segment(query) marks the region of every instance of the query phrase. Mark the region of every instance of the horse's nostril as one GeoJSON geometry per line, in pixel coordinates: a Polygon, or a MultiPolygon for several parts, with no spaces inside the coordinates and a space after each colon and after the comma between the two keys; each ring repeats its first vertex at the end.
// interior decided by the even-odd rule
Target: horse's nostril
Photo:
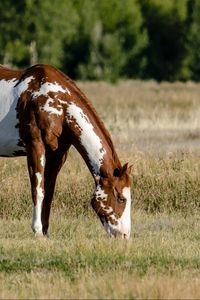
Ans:
{"type": "Polygon", "coordinates": [[[122,234],[123,239],[129,239],[129,235],[124,233],[123,236],[122,234]]]}

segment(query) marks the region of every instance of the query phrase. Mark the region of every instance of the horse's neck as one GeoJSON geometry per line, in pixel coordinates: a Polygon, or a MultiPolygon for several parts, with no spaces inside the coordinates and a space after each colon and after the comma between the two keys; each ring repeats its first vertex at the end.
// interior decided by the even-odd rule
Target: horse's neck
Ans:
{"type": "Polygon", "coordinates": [[[108,133],[103,124],[98,117],[95,111],[87,101],[86,103],[82,102],[76,104],[71,102],[68,106],[67,111],[67,121],[68,125],[73,132],[76,137],[74,143],[74,145],[77,149],[85,161],[89,169],[93,176],[100,175],[104,176],[113,175],[114,168],[120,168],[121,166],[120,162],[116,153],[110,137],[108,133]]]}

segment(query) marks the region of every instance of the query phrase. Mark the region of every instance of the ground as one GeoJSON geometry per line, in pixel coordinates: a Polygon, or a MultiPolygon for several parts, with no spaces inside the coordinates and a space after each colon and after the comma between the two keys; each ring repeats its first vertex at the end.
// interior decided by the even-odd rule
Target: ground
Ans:
{"type": "Polygon", "coordinates": [[[89,172],[74,148],[70,150],[69,158],[58,179],[54,200],[50,226],[50,237],[45,239],[35,239],[31,232],[31,194],[25,158],[0,158],[0,217],[0,298],[81,298],[152,298],[156,299],[169,298],[200,298],[200,250],[199,246],[200,236],[200,182],[200,117],[200,85],[192,83],[165,83],[130,81],[122,81],[115,85],[104,83],[79,83],[80,87],[89,96],[112,136],[122,162],[130,161],[133,165],[132,186],[133,201],[132,218],[132,232],[130,241],[109,239],[99,221],[90,206],[90,199],[93,189],[93,182],[89,172]]]}

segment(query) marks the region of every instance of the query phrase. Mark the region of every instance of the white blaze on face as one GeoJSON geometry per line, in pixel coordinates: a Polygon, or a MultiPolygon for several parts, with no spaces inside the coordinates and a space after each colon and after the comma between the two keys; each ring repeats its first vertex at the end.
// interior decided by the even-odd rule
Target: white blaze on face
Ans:
{"type": "Polygon", "coordinates": [[[119,218],[120,230],[121,232],[127,236],[128,239],[130,237],[131,225],[131,191],[130,187],[124,187],[122,191],[123,196],[126,198],[126,205],[121,217],[119,218]]]}
{"type": "Polygon", "coordinates": [[[87,116],[84,113],[82,109],[73,103],[70,103],[67,109],[67,114],[66,118],[68,122],[69,123],[74,121],[75,119],[76,125],[80,130],[80,141],[82,145],[86,151],[94,172],[95,174],[99,174],[100,172],[100,168],[103,162],[103,158],[106,152],[105,149],[103,149],[101,141],[98,135],[95,133],[94,128],[87,116]]]}
{"type": "MultiPolygon", "coordinates": [[[[61,92],[62,93],[66,93],[70,95],[71,95],[70,91],[66,88],[64,88],[56,82],[53,83],[49,82],[44,82],[46,83],[42,84],[39,90],[33,93],[33,99],[34,99],[40,96],[44,96],[47,97],[46,103],[45,103],[43,107],[41,107],[41,110],[46,112],[50,114],[61,115],[62,115],[63,111],[62,107],[61,105],[57,105],[57,107],[53,107],[52,105],[54,102],[54,98],[50,97],[49,94],[50,92],[55,93],[61,92]]],[[[61,101],[60,102],[61,104],[61,101]]]]}
{"type": "Polygon", "coordinates": [[[42,181],[42,176],[38,171],[35,175],[37,180],[36,193],[37,193],[36,200],[37,202],[35,206],[33,206],[33,214],[32,227],[33,231],[37,234],[42,234],[42,224],[41,220],[42,204],[44,196],[43,190],[41,185],[42,181]]]}
{"type": "Polygon", "coordinates": [[[21,94],[28,89],[29,84],[33,78],[32,76],[26,78],[18,84],[18,79],[6,80],[0,80],[0,155],[13,156],[14,151],[22,150],[22,147],[17,146],[19,139],[19,131],[15,127],[18,122],[16,115],[16,110],[17,102],[21,94]]]}

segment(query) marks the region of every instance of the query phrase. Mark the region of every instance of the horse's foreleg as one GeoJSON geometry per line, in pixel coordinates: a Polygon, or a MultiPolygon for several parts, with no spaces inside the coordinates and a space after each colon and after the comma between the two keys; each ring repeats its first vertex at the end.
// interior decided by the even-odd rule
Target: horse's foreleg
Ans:
{"type": "Polygon", "coordinates": [[[46,155],[46,159],[45,172],[44,176],[45,180],[44,185],[45,195],[43,203],[42,212],[42,225],[43,235],[47,235],[49,224],[49,219],[54,190],[55,188],[56,179],[59,172],[66,159],[67,155],[67,151],[63,152],[60,152],[56,151],[46,155]]]}
{"type": "Polygon", "coordinates": [[[42,226],[41,215],[44,196],[44,179],[45,157],[45,148],[42,142],[37,140],[35,140],[30,143],[32,144],[27,145],[27,155],[29,174],[31,183],[31,187],[33,203],[33,207],[32,226],[33,232],[37,235],[42,235],[42,226]]]}

